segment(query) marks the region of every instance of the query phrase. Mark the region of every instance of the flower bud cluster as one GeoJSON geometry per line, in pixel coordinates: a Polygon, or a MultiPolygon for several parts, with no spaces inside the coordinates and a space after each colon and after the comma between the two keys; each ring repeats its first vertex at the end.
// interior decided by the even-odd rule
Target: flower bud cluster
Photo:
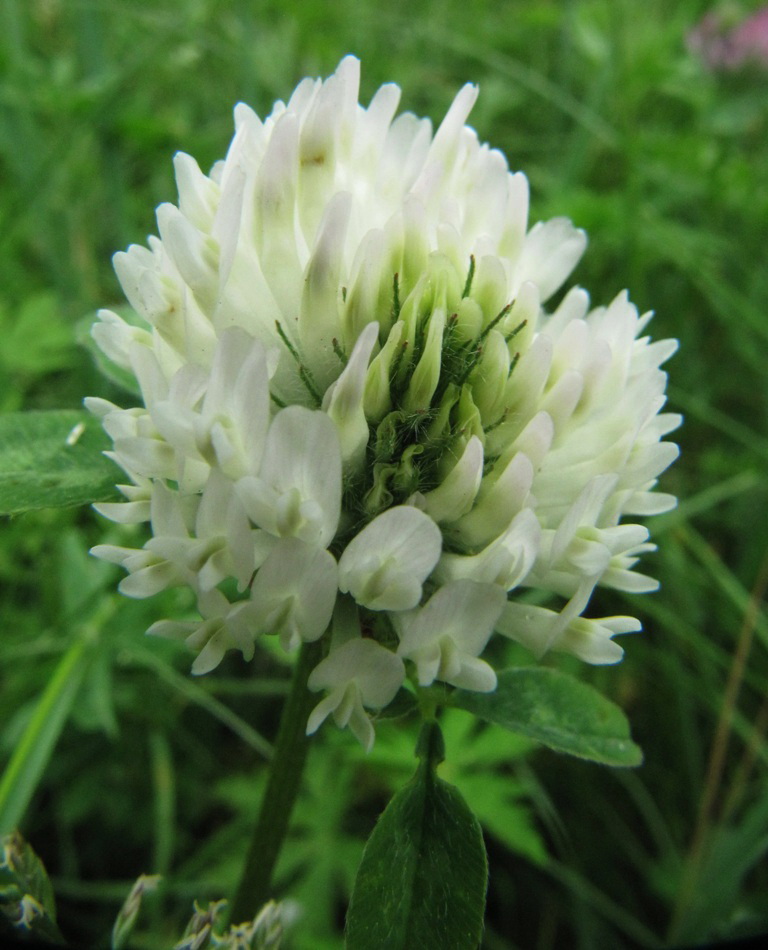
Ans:
{"type": "Polygon", "coordinates": [[[92,333],[105,355],[137,379],[144,406],[124,409],[100,399],[87,400],[113,440],[112,456],[128,475],[122,503],[97,506],[112,521],[150,524],[151,538],[139,549],[100,544],[93,552],[126,568],[122,593],[141,598],[178,584],[196,592],[199,622],[159,621],[148,632],[183,639],[197,652],[192,672],[211,671],[232,647],[249,659],[260,636],[277,635],[286,651],[328,634],[328,653],[310,676],[309,687],[325,694],[308,720],[311,733],[330,715],[369,748],[374,738],[369,712],[386,708],[406,679],[425,687],[437,680],[470,690],[493,691],[497,675],[481,654],[494,631],[524,644],[538,656],[561,649],[592,663],[615,663],[623,653],[612,637],[640,628],[632,617],[583,618],[596,585],[632,592],[652,590],[656,582],[633,570],[640,554],[652,549],[646,529],[623,519],[668,510],[675,499],[652,489],[678,450],[662,439],[680,420],[662,412],[666,375],[659,367],[675,350],[675,341],[652,342],[642,333],[651,315],[640,316],[624,294],[594,310],[582,289],[570,290],[551,315],[544,308],[582,255],[587,239],[564,218],[528,227],[528,182],[465,124],[478,90],[464,86],[434,136],[429,121],[396,112],[400,93],[395,85],[382,86],[366,109],[358,103],[359,63],[348,56],[326,82],[305,80],[263,122],[244,104],[235,109],[236,133],[226,158],[207,177],[186,154],[175,158],[180,203],[157,209],[160,238],[115,256],[115,266],[136,320],[103,311],[92,333]],[[525,589],[539,592],[532,606],[525,589]]]}

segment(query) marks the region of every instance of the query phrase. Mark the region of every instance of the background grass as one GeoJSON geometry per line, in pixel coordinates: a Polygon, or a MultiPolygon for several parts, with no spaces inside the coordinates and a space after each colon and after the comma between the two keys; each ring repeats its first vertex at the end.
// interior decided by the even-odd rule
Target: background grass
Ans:
{"type": "MultiPolygon", "coordinates": [[[[590,233],[591,246],[574,276],[602,304],[626,286],[640,309],[656,309],[652,335],[679,337],[682,350],[671,363],[670,405],[686,414],[681,459],[662,481],[683,503],[651,526],[660,548],[647,567],[663,580],[661,593],[626,602],[605,594],[596,610],[639,613],[645,626],[618,668],[579,671],[626,708],[647,760],[639,771],[616,772],[542,752],[496,730],[475,734],[465,718],[448,719],[446,778],[459,784],[485,825],[492,869],[486,948],[678,946],[767,929],[768,618],[762,606],[768,575],[766,356],[768,352],[767,184],[768,74],[756,68],[716,75],[686,49],[685,35],[710,6],[698,0],[592,0],[504,2],[339,0],[296,4],[225,0],[3,0],[0,12],[0,409],[78,407],[84,394],[114,395],[80,342],[96,308],[122,299],[109,256],[154,231],[153,208],[175,196],[170,157],[181,148],[208,168],[228,147],[233,103],[244,99],[263,114],[305,75],[328,75],[347,51],[363,59],[362,101],[386,80],[403,87],[403,107],[439,120],[459,86],[469,79],[482,87],[472,124],[532,180],[532,220],[565,213],[590,233]]],[[[192,681],[184,652],[140,636],[152,620],[188,608],[181,593],[148,603],[128,603],[114,594],[115,572],[87,558],[87,548],[111,532],[89,512],[50,511],[5,522],[0,541],[0,765],[6,762],[46,695],[62,719],[41,718],[41,757],[16,803],[23,829],[53,875],[62,929],[77,947],[98,944],[132,881],[141,871],[165,874],[165,888],[149,907],[136,946],[170,945],[194,898],[222,897],[234,886],[257,797],[266,741],[273,736],[285,672],[277,657],[223,664],[215,676],[192,681]],[[70,674],[80,677],[78,690],[62,688],[70,674]]],[[[339,948],[344,908],[364,840],[388,796],[412,769],[412,735],[384,725],[369,760],[329,728],[312,756],[295,829],[281,867],[281,886],[303,908],[292,946],[339,948]]]]}

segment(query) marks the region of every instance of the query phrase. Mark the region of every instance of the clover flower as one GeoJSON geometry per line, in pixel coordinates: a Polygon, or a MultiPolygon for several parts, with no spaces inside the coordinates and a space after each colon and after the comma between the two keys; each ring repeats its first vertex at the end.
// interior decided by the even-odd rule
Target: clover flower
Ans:
{"type": "Polygon", "coordinates": [[[740,21],[738,8],[726,8],[710,11],[688,32],[686,39],[688,48],[699,55],[709,68],[715,71],[735,72],[751,66],[764,70],[768,65],[768,6],[764,5],[740,21]]]}
{"type": "Polygon", "coordinates": [[[93,553],[127,569],[121,591],[142,598],[174,585],[188,586],[197,594],[200,622],[158,621],[148,632],[182,638],[199,653],[192,672],[207,672],[233,647],[249,659],[259,638],[278,634],[286,651],[328,633],[328,653],[310,676],[309,687],[327,692],[308,721],[312,733],[329,714],[370,748],[374,734],[367,710],[381,710],[392,700],[407,674],[422,687],[438,680],[471,690],[494,690],[496,673],[480,655],[494,631],[541,654],[563,650],[592,663],[614,663],[623,655],[613,636],[640,628],[634,617],[583,618],[597,585],[632,592],[653,590],[657,583],[634,569],[640,555],[652,549],[647,529],[625,519],[668,511],[676,500],[653,489],[678,451],[662,438],[679,424],[679,416],[663,412],[666,375],[659,367],[676,350],[675,340],[653,343],[643,334],[651,314],[640,316],[625,294],[593,309],[584,290],[571,289],[551,314],[543,306],[565,281],[586,247],[586,236],[563,217],[528,227],[528,182],[465,124],[478,90],[470,84],[461,89],[434,135],[429,120],[396,113],[401,90],[385,84],[365,108],[358,103],[359,63],[348,56],[327,81],[304,80],[263,122],[243,103],[235,107],[235,135],[226,157],[206,176],[187,154],[174,158],[180,201],[157,208],[159,236],[114,257],[116,272],[136,316],[129,321],[103,310],[92,334],[108,358],[136,377],[144,406],[121,408],[98,398],[86,401],[114,441],[111,456],[126,472],[125,503],[97,506],[106,517],[121,523],[149,522],[151,536],[140,550],[100,544],[93,553]]]}

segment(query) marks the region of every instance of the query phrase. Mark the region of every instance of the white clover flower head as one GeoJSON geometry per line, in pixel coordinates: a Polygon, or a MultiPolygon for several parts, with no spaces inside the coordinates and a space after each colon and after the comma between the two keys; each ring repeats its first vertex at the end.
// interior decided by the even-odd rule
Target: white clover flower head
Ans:
{"type": "Polygon", "coordinates": [[[664,410],[666,374],[659,368],[677,347],[674,340],[652,343],[644,333],[651,314],[639,315],[625,293],[594,309],[583,289],[571,289],[551,314],[543,306],[564,283],[586,247],[586,236],[563,217],[528,226],[528,180],[465,124],[478,90],[465,85],[434,134],[429,120],[397,112],[401,90],[391,83],[380,88],[366,108],[358,102],[359,62],[347,56],[328,80],[305,80],[263,120],[242,103],[235,108],[235,134],[226,157],[206,175],[187,154],[174,158],[180,200],[157,209],[158,236],[115,256],[115,269],[136,317],[130,322],[103,310],[92,334],[108,358],[136,377],[144,404],[123,409],[98,398],[87,401],[114,442],[111,457],[126,471],[125,502],[98,506],[104,516],[123,524],[149,523],[152,537],[139,549],[100,544],[94,553],[127,569],[121,591],[142,598],[178,584],[195,591],[202,621],[155,623],[152,632],[182,637],[199,651],[195,672],[211,669],[231,647],[249,657],[259,636],[278,635],[286,651],[319,638],[344,615],[344,635],[326,636],[329,651],[310,678],[310,686],[327,692],[310,719],[311,732],[330,714],[369,747],[373,734],[368,712],[390,703],[407,671],[415,687],[441,681],[466,689],[493,690],[496,672],[480,655],[494,631],[534,651],[565,650],[591,663],[614,663],[623,653],[612,637],[640,627],[632,617],[582,617],[597,586],[638,593],[656,586],[634,566],[653,545],[634,519],[673,508],[674,497],[653,490],[678,448],[662,440],[681,420],[664,410]],[[537,607],[525,603],[527,589],[536,591],[537,607]]]}

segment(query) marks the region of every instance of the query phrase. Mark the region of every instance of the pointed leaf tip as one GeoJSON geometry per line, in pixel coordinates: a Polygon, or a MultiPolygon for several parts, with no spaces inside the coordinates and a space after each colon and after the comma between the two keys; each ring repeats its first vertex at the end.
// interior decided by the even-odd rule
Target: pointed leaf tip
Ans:
{"type": "Polygon", "coordinates": [[[437,722],[427,722],[422,729],[417,753],[423,760],[411,782],[395,795],[379,820],[367,844],[356,880],[347,918],[346,950],[369,950],[386,947],[391,950],[476,950],[482,935],[487,875],[487,860],[480,825],[456,788],[436,777],[433,766],[443,757],[443,739],[437,722]]]}

